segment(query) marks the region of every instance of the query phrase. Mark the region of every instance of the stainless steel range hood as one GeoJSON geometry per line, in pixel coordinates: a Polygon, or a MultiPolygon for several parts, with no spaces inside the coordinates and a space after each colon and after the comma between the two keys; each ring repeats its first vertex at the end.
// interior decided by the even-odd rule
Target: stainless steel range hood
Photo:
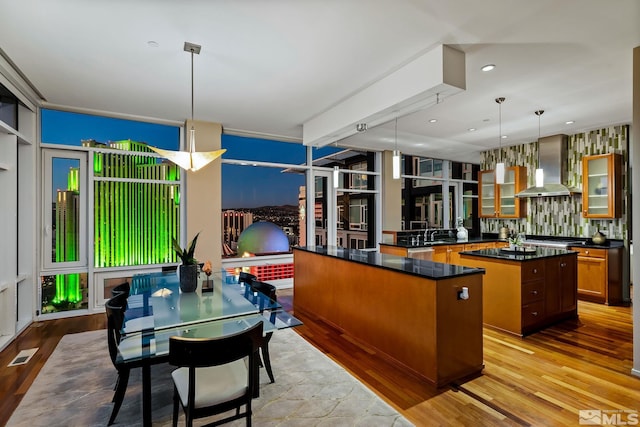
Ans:
{"type": "Polygon", "coordinates": [[[544,187],[530,187],[525,190],[518,193],[516,197],[523,198],[542,197],[565,196],[570,196],[576,194],[581,194],[581,189],[567,186],[566,184],[567,168],[567,149],[568,139],[567,135],[556,135],[547,137],[540,138],[538,142],[540,168],[544,171],[544,187]]]}

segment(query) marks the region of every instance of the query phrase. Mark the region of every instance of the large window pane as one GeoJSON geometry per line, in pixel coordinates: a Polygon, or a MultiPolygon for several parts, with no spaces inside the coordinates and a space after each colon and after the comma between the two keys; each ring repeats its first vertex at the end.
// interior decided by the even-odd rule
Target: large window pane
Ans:
{"type": "Polygon", "coordinates": [[[288,168],[286,174],[281,167],[270,167],[235,165],[222,163],[222,211],[223,218],[221,231],[226,255],[232,257],[238,256],[237,247],[240,236],[244,230],[254,223],[265,221],[272,223],[279,227],[286,236],[290,246],[298,245],[300,237],[300,230],[304,228],[306,214],[301,214],[299,200],[304,197],[305,175],[303,170],[296,171],[288,168]]]}
{"type": "Polygon", "coordinates": [[[172,247],[173,238],[179,239],[180,207],[180,187],[179,183],[180,169],[172,163],[143,154],[151,151],[146,144],[126,140],[109,144],[109,150],[93,153],[94,193],[94,267],[111,267],[169,263],[177,260],[172,247]]]}
{"type": "Polygon", "coordinates": [[[222,134],[222,148],[226,149],[225,158],[239,160],[251,160],[264,162],[283,163],[302,165],[306,162],[306,147],[299,143],[292,143],[254,138],[222,134]]]}
{"type": "Polygon", "coordinates": [[[42,314],[73,310],[88,309],[87,286],[88,273],[70,273],[68,274],[61,274],[43,275],[41,278],[41,291],[42,299],[41,310],[42,314]]]}
{"type": "Polygon", "coordinates": [[[53,239],[51,258],[51,262],[63,262],[80,261],[80,182],[79,178],[80,166],[80,159],[74,159],[55,157],[52,160],[52,193],[55,197],[54,213],[52,217],[53,239]]]}
{"type": "Polygon", "coordinates": [[[74,146],[81,146],[85,140],[106,141],[130,140],[143,142],[156,147],[175,150],[179,148],[180,127],[98,116],[46,109],[41,109],[41,139],[43,143],[58,144],[74,146]]]}

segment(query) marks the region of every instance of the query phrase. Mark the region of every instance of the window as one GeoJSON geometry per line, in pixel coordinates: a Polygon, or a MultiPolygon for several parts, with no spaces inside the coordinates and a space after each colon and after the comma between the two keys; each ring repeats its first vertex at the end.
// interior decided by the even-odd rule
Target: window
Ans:
{"type": "Polygon", "coordinates": [[[350,199],[349,214],[349,225],[350,229],[356,230],[360,230],[367,231],[367,215],[368,203],[366,199],[350,199]]]}
{"type": "Polygon", "coordinates": [[[41,313],[47,313],[92,308],[89,303],[92,298],[97,306],[103,300],[104,284],[96,278],[110,268],[170,263],[177,261],[172,246],[172,237],[179,237],[180,211],[180,171],[177,166],[163,161],[150,151],[147,144],[169,149],[179,148],[180,127],[43,109],[41,116],[44,209],[42,215],[44,223],[43,256],[41,280],[41,313]]]}
{"type": "MultiPolygon", "coordinates": [[[[367,174],[358,174],[352,173],[354,174],[350,174],[350,189],[367,189],[368,187],[367,178],[367,174]]],[[[350,170],[363,171],[367,171],[367,162],[359,162],[349,166],[350,170]]]]}

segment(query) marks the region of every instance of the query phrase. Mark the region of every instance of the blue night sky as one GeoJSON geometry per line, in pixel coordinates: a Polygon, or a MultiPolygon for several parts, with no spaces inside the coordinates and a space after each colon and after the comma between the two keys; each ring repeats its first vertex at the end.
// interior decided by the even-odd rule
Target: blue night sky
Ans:
{"type": "MultiPolygon", "coordinates": [[[[81,146],[81,141],[91,139],[102,142],[130,139],[165,149],[177,149],[179,145],[179,127],[96,116],[42,109],[42,142],[77,146],[81,146]]],[[[249,167],[223,164],[222,182],[223,194],[222,205],[223,209],[241,208],[251,208],[269,205],[298,205],[298,188],[305,183],[304,175],[285,173],[279,168],[249,167]]],[[[227,135],[222,135],[222,147],[228,149],[223,158],[292,164],[301,164],[305,162],[305,147],[300,144],[290,143],[227,135]]],[[[333,147],[326,147],[314,150],[314,158],[322,157],[337,150],[333,147]]],[[[52,182],[54,188],[66,188],[66,172],[52,182]]]]}

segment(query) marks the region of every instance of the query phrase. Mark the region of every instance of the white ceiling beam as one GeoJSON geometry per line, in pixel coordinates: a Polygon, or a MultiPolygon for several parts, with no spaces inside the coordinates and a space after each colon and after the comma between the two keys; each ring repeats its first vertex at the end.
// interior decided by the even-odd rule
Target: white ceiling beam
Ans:
{"type": "Polygon", "coordinates": [[[396,118],[436,104],[438,98],[440,100],[466,90],[465,53],[446,45],[440,45],[331,108],[303,124],[303,145],[323,146],[355,134],[357,124],[365,123],[370,128],[396,118]]]}

